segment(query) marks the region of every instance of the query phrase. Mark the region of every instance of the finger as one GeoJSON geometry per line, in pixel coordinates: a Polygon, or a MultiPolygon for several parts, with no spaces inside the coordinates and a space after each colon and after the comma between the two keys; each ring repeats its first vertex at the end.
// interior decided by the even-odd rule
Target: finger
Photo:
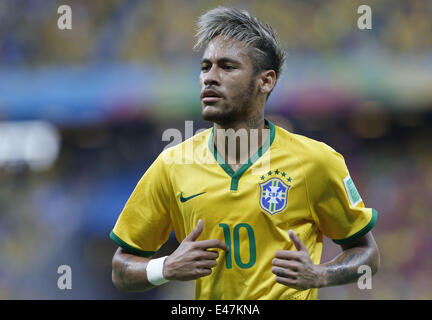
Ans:
{"type": "Polygon", "coordinates": [[[216,266],[217,264],[216,260],[201,260],[196,263],[196,266],[199,268],[210,268],[210,269],[216,266]]]}
{"type": "Polygon", "coordinates": [[[195,260],[215,260],[219,257],[219,253],[214,251],[201,250],[197,250],[196,252],[195,250],[192,257],[192,253],[190,256],[195,260]]]}
{"type": "Polygon", "coordinates": [[[212,269],[208,268],[198,268],[200,269],[196,269],[196,272],[199,277],[202,277],[210,275],[212,273],[212,269]]]}
{"type": "Polygon", "coordinates": [[[276,251],[275,256],[277,258],[287,260],[294,260],[301,261],[302,255],[299,251],[283,250],[278,250],[280,251],[276,251]]]}
{"type": "Polygon", "coordinates": [[[195,241],[201,234],[203,230],[203,220],[201,219],[199,219],[197,225],[192,231],[191,233],[184,238],[184,241],[195,241]]]}
{"type": "Polygon", "coordinates": [[[209,240],[204,240],[196,242],[196,246],[200,248],[205,249],[218,248],[227,251],[229,250],[228,246],[222,241],[217,239],[213,239],[209,240]]]}
{"type": "Polygon", "coordinates": [[[292,271],[292,270],[275,267],[272,268],[272,273],[279,277],[289,278],[294,280],[297,279],[298,275],[296,272],[292,271]]]}
{"type": "Polygon", "coordinates": [[[213,250],[203,250],[199,258],[203,260],[215,260],[219,257],[219,253],[217,251],[213,250]]]}
{"type": "Polygon", "coordinates": [[[287,260],[279,259],[276,258],[272,260],[272,264],[274,267],[278,267],[286,269],[291,269],[289,270],[297,271],[301,268],[301,264],[299,262],[291,260],[287,260]]]}
{"type": "Polygon", "coordinates": [[[276,282],[280,283],[293,288],[297,288],[297,280],[289,278],[276,276],[276,282]]]}
{"type": "Polygon", "coordinates": [[[307,253],[307,250],[305,246],[300,239],[294,232],[293,230],[289,230],[288,235],[289,233],[289,237],[298,251],[306,251],[307,253]]]}

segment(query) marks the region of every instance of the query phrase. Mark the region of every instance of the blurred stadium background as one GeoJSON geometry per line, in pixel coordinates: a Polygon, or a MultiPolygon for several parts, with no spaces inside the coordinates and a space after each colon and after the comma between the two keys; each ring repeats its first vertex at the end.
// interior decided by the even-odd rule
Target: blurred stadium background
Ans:
{"type": "MultiPolygon", "coordinates": [[[[292,131],[327,143],[344,155],[353,178],[367,206],[376,208],[379,213],[378,223],[373,231],[381,252],[382,266],[372,283],[373,290],[359,290],[355,284],[319,290],[321,299],[432,299],[432,152],[431,148],[432,118],[432,2],[403,0],[361,1],[334,0],[328,1],[202,1],[74,0],[68,1],[34,0],[0,0],[0,299],[190,299],[194,297],[193,283],[170,283],[147,293],[131,294],[117,292],[111,282],[111,259],[116,247],[108,236],[122,208],[140,177],[167,143],[161,139],[164,129],[178,128],[184,132],[184,120],[194,120],[195,130],[211,126],[201,120],[198,82],[200,53],[192,52],[196,19],[202,13],[221,4],[247,9],[277,30],[289,53],[283,77],[269,100],[267,114],[270,119],[292,131]],[[359,30],[357,9],[362,3],[372,7],[373,21],[372,30],[359,30]],[[64,263],[72,268],[72,290],[57,289],[57,268],[64,263]],[[72,30],[59,30],[57,9],[63,3],[72,7],[72,30]]],[[[326,239],[322,261],[328,260],[339,252],[339,247],[326,239]]],[[[173,237],[162,250],[164,254],[177,245],[173,237]]]]}

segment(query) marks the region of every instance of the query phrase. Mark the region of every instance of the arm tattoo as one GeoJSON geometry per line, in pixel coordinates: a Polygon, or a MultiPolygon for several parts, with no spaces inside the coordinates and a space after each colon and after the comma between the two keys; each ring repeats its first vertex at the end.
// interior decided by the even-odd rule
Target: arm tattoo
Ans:
{"type": "Polygon", "coordinates": [[[359,278],[358,269],[361,265],[369,265],[373,271],[377,269],[376,260],[373,253],[369,248],[363,247],[354,247],[349,249],[348,249],[343,252],[333,260],[329,262],[324,264],[326,266],[327,282],[327,286],[332,286],[345,284],[354,282],[359,278]]]}

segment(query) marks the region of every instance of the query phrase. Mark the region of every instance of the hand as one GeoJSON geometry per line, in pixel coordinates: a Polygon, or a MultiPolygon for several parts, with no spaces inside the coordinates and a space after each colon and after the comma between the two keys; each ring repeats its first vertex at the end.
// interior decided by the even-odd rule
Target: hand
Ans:
{"type": "Polygon", "coordinates": [[[227,245],[223,242],[217,239],[198,241],[195,240],[199,237],[203,230],[203,221],[200,219],[194,230],[187,236],[184,239],[176,250],[169,256],[165,259],[164,263],[163,274],[166,279],[171,280],[191,280],[210,275],[213,267],[217,265],[216,260],[220,254],[216,251],[207,249],[218,248],[227,251],[229,250],[227,245]]]}
{"type": "Polygon", "coordinates": [[[289,236],[297,251],[283,250],[278,251],[275,253],[275,257],[272,261],[272,271],[276,276],[276,282],[280,283],[299,290],[303,290],[311,288],[318,288],[323,286],[324,270],[320,265],[315,265],[312,261],[306,247],[305,246],[292,230],[289,230],[289,236]]]}

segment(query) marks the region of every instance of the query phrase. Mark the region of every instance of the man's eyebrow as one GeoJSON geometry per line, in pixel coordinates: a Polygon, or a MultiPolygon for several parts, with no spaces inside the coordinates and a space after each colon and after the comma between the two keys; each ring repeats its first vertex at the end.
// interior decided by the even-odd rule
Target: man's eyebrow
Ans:
{"type": "MultiPolygon", "coordinates": [[[[217,60],[217,63],[230,63],[241,64],[241,62],[237,60],[230,58],[226,57],[222,57],[217,60]]],[[[201,61],[201,64],[206,63],[212,63],[209,59],[205,58],[204,57],[201,61]]]]}

